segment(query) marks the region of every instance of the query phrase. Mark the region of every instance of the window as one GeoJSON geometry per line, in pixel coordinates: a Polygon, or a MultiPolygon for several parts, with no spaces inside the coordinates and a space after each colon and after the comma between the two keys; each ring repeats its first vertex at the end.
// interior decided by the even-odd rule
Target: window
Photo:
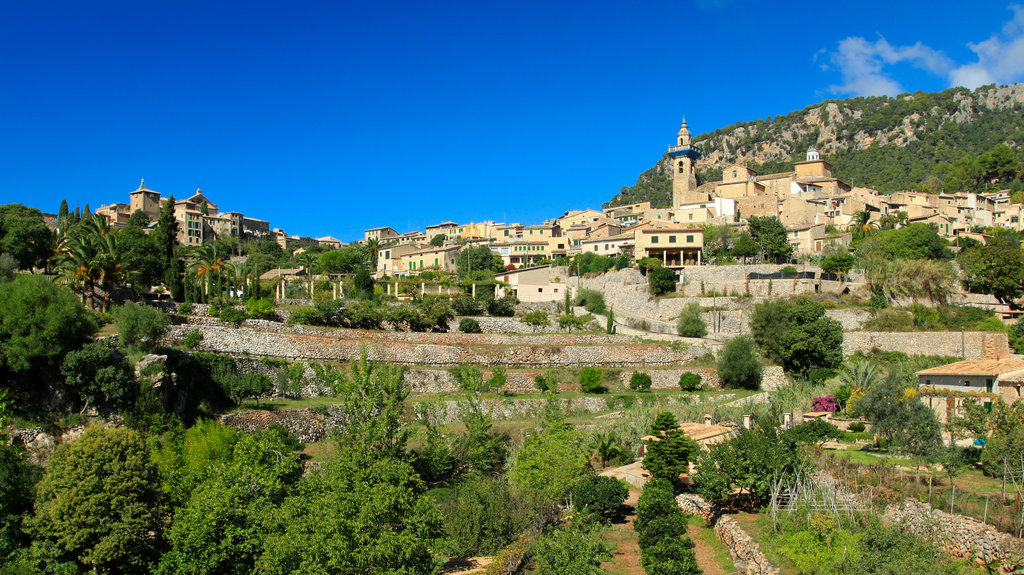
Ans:
{"type": "Polygon", "coordinates": [[[651,244],[658,243],[658,236],[654,235],[655,236],[651,236],[651,244]]]}
{"type": "Polygon", "coordinates": [[[670,235],[668,239],[669,243],[676,243],[677,238],[678,237],[674,235],[670,235]]]}
{"type": "Polygon", "coordinates": [[[993,379],[987,379],[986,382],[986,390],[989,394],[993,392],[994,383],[993,379]]]}
{"type": "Polygon", "coordinates": [[[687,235],[686,238],[686,242],[689,243],[693,243],[694,241],[694,236],[692,235],[687,235]]]}
{"type": "Polygon", "coordinates": [[[735,178],[737,177],[737,170],[733,170],[732,173],[732,177],[735,178]]]}
{"type": "Polygon", "coordinates": [[[688,220],[693,220],[693,214],[692,213],[688,214],[688,220]]]}

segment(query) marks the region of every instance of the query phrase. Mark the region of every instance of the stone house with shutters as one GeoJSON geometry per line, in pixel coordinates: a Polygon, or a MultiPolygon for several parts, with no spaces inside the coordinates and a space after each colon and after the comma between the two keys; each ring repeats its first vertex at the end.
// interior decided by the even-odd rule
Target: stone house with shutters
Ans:
{"type": "Polygon", "coordinates": [[[965,360],[923,370],[914,373],[918,378],[921,401],[935,412],[940,423],[944,423],[957,414],[961,404],[969,399],[990,409],[993,401],[999,398],[1008,403],[1019,401],[1024,391],[1024,359],[991,359],[965,360]]]}

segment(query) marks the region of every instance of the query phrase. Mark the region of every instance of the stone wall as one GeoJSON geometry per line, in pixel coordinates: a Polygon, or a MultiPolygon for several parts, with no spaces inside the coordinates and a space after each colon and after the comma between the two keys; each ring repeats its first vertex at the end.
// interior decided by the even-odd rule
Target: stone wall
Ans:
{"type": "Polygon", "coordinates": [[[919,354],[953,356],[969,359],[1004,359],[1009,357],[1009,348],[1007,334],[998,332],[848,332],[844,334],[843,351],[844,355],[849,355],[859,351],[867,352],[876,347],[886,351],[898,351],[912,355],[919,354]]]}
{"type": "Polygon", "coordinates": [[[1010,573],[1022,566],[1020,562],[1024,554],[1024,542],[1010,535],[994,531],[983,523],[972,518],[959,515],[953,515],[908,498],[901,503],[889,506],[885,512],[884,517],[893,523],[918,535],[936,542],[950,555],[971,560],[979,560],[984,563],[999,562],[1003,567],[1003,572],[1010,573]]]}
{"type": "Polygon", "coordinates": [[[675,499],[683,512],[689,515],[698,515],[713,524],[714,531],[718,537],[729,550],[738,573],[746,575],[770,575],[779,573],[779,569],[773,565],[761,550],[759,546],[731,516],[719,514],[714,506],[698,495],[692,494],[682,494],[675,499]]]}
{"type": "Polygon", "coordinates": [[[700,375],[702,379],[701,384],[704,389],[721,389],[721,383],[714,368],[693,368],[691,369],[668,369],[646,370],[623,370],[619,378],[622,385],[628,389],[633,372],[642,371],[651,376],[652,382],[652,389],[678,389],[680,376],[685,373],[690,372],[700,375]]]}
{"type": "Polygon", "coordinates": [[[240,356],[273,357],[292,360],[344,362],[359,355],[362,346],[370,359],[406,365],[450,366],[464,364],[550,367],[561,366],[667,366],[680,364],[710,352],[714,347],[703,342],[677,349],[664,345],[635,343],[634,339],[604,335],[594,336],[561,334],[529,335],[414,333],[312,328],[266,323],[262,325],[251,321],[239,328],[209,325],[170,326],[164,343],[177,345],[189,331],[198,330],[204,335],[197,349],[240,356]]]}
{"type": "Polygon", "coordinates": [[[328,425],[322,417],[307,409],[271,410],[254,410],[233,412],[220,416],[220,423],[248,433],[254,433],[268,428],[274,425],[281,425],[302,442],[309,443],[318,441],[326,437],[328,425]]]}

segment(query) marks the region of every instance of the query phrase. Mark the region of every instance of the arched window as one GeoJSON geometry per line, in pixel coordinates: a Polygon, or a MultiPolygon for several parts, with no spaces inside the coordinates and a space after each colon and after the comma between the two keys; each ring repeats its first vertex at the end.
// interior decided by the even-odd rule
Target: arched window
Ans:
{"type": "Polygon", "coordinates": [[[681,173],[685,173],[685,169],[684,162],[680,161],[678,164],[678,172],[681,173]]]}

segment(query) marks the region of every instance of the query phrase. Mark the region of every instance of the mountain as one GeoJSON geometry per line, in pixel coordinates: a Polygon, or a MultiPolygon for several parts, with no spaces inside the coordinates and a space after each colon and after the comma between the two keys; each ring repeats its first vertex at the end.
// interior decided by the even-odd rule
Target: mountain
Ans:
{"type": "MultiPolygon", "coordinates": [[[[990,85],[975,89],[955,88],[935,93],[917,92],[891,97],[863,97],[827,100],[784,115],[737,123],[693,138],[705,156],[698,164],[698,177],[701,182],[720,180],[723,167],[735,162],[742,162],[761,174],[792,170],[793,162],[803,160],[807,148],[814,145],[833,166],[835,175],[850,184],[875,188],[883,192],[910,189],[942,190],[951,167],[968,154],[975,159],[1002,143],[1012,148],[1018,164],[1024,159],[1024,152],[1018,144],[1024,140],[1024,83],[998,87],[990,85]]],[[[650,200],[655,206],[666,207],[670,204],[671,188],[669,167],[664,156],[655,166],[639,175],[636,185],[626,186],[607,203],[606,207],[650,200]]]]}

